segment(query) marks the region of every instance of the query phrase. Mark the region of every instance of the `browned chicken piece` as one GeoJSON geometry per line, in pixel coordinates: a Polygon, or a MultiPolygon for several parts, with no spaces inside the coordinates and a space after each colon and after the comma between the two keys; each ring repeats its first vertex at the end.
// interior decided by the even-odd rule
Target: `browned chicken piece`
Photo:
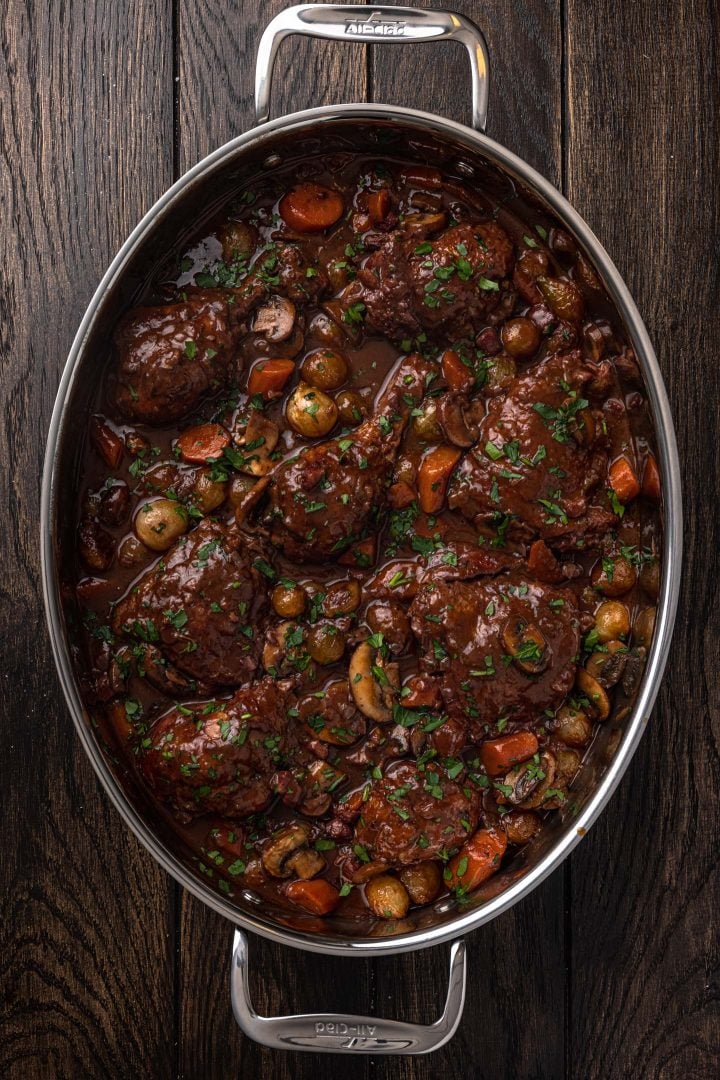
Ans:
{"type": "Polygon", "coordinates": [[[557,709],[573,685],[580,642],[579,617],[575,596],[570,590],[529,581],[525,573],[514,571],[504,576],[472,582],[427,580],[422,584],[410,608],[411,627],[421,646],[421,670],[438,675],[444,704],[449,714],[481,725],[502,719],[531,721],[542,715],[545,709],[557,709]]]}
{"type": "Polygon", "coordinates": [[[190,295],[187,300],[159,307],[138,308],[129,312],[121,322],[115,334],[115,346],[119,359],[114,393],[116,404],[127,418],[138,422],[165,423],[178,419],[195,409],[207,394],[218,390],[225,384],[228,368],[239,338],[238,313],[228,301],[228,294],[219,290],[207,290],[190,295]]]}
{"type": "Polygon", "coordinates": [[[478,524],[492,521],[500,507],[530,534],[553,540],[565,537],[581,540],[586,533],[600,534],[616,521],[605,492],[609,442],[603,430],[603,417],[593,410],[585,393],[594,371],[583,363],[580,351],[555,354],[516,377],[505,394],[490,399],[476,444],[455,471],[449,487],[448,505],[478,524]]]}
{"type": "Polygon", "coordinates": [[[208,394],[219,391],[227,382],[230,374],[237,376],[238,342],[248,329],[247,318],[264,299],[274,296],[286,297],[297,304],[310,302],[327,284],[326,272],[312,267],[298,246],[289,244],[271,244],[259,254],[246,278],[236,288],[191,290],[185,300],[163,306],[135,308],[124,317],[115,333],[115,346],[118,357],[114,394],[116,404],[127,418],[137,422],[165,424],[191,413],[208,394]]]}
{"type": "Polygon", "coordinates": [[[414,337],[420,331],[437,332],[455,339],[473,336],[491,320],[492,314],[510,294],[503,282],[511,272],[513,260],[513,245],[507,234],[493,220],[474,225],[466,224],[449,227],[433,239],[425,240],[400,228],[391,234],[379,249],[370,255],[358,273],[358,281],[346,291],[347,304],[360,303],[365,304],[365,323],[368,328],[396,340],[406,336],[414,337]]]}
{"type": "Polygon", "coordinates": [[[268,603],[261,574],[254,568],[248,546],[221,524],[206,519],[192,532],[178,541],[158,563],[148,570],[115,609],[112,622],[115,632],[154,644],[175,667],[207,688],[236,686],[252,678],[257,667],[262,645],[262,626],[268,603]]]}
{"type": "Polygon", "coordinates": [[[441,851],[456,849],[473,833],[478,822],[480,799],[479,791],[472,782],[456,782],[450,779],[446,771],[434,763],[421,768],[414,762],[402,761],[390,767],[381,780],[375,784],[362,810],[355,832],[355,839],[372,858],[396,865],[407,865],[436,858],[441,851]]]}
{"type": "Polygon", "coordinates": [[[187,820],[211,812],[230,819],[241,818],[266,808],[274,795],[273,778],[279,768],[288,763],[296,745],[287,719],[287,711],[295,701],[270,678],[238,690],[229,701],[176,707],[160,718],[150,731],[151,745],[141,760],[143,774],[159,798],[170,805],[181,819],[187,820]]]}
{"type": "Polygon", "coordinates": [[[283,463],[273,472],[269,489],[270,503],[264,517],[274,544],[281,546],[288,557],[305,562],[339,555],[373,528],[384,502],[385,491],[391,477],[395,455],[412,408],[422,399],[432,366],[420,356],[414,354],[402,360],[391,377],[388,387],[381,395],[373,416],[347,435],[304,448],[297,456],[283,463]]]}

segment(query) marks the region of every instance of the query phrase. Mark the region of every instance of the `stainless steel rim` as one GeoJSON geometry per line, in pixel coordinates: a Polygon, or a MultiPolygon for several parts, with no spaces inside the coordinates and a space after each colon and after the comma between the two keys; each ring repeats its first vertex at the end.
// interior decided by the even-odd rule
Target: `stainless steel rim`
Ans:
{"type": "Polygon", "coordinates": [[[53,652],[63,691],[84,749],[110,798],[130,828],[158,862],[177,882],[221,915],[270,940],[314,952],[343,955],[378,955],[412,951],[453,939],[478,927],[510,908],[555,870],[590,828],[616,788],[639,743],[657,695],[668,655],[679,593],[682,547],[682,514],[680,472],[672,418],[662,376],[644,324],[624,282],[600,242],[564,197],[544,178],[521,159],[486,136],[464,126],[418,110],[358,103],[302,111],[272,121],[235,138],[208,156],[174,184],[145,215],[114,258],[95,293],[74,339],[58,390],[47,441],[41,497],[41,562],[45,610],[53,652]],[[458,916],[442,925],[387,939],[360,940],[332,938],[283,929],[249,913],[241,913],[191,874],[142,821],[128,801],[90,731],[72,668],[61,616],[57,561],[53,540],[57,500],[55,462],[64,406],[78,369],[89,330],[106,289],[116,280],[146,237],[159,213],[166,210],[185,189],[224,162],[229,155],[250,145],[261,146],[270,136],[314,127],[337,120],[391,120],[403,126],[451,137],[455,143],[477,150],[536,191],[575,232],[601,272],[640,361],[653,414],[663,481],[663,573],[657,612],[656,632],[640,691],[622,743],[601,782],[573,823],[542,861],[516,883],[478,909],[458,916]]]}

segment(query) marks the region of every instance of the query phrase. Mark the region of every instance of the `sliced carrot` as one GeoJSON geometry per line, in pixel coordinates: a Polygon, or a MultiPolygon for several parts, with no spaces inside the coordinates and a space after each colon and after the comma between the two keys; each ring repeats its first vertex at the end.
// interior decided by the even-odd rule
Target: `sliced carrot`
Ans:
{"type": "Polygon", "coordinates": [[[370,566],[375,562],[376,556],[376,541],[375,537],[369,537],[354,544],[338,559],[338,563],[342,565],[355,566],[366,568],[370,566]]]}
{"type": "Polygon", "coordinates": [[[435,447],[423,457],[418,472],[418,482],[420,507],[425,513],[432,514],[439,512],[443,505],[447,488],[451,475],[461,456],[460,450],[446,444],[435,447]]]}
{"type": "Polygon", "coordinates": [[[563,580],[562,569],[555,555],[543,540],[537,540],[531,544],[528,556],[528,567],[533,576],[539,580],[550,584],[557,583],[563,580]]]}
{"type": "Polygon", "coordinates": [[[499,868],[501,860],[507,846],[507,839],[505,833],[492,829],[479,829],[461,848],[457,855],[451,859],[444,872],[444,880],[454,891],[460,888],[466,893],[472,891],[496,872],[499,868]]]}
{"type": "Polygon", "coordinates": [[[100,417],[93,417],[90,426],[90,437],[93,444],[109,468],[115,469],[119,466],[125,447],[122,438],[115,432],[100,417]]]}
{"type": "Polygon", "coordinates": [[[387,500],[391,507],[395,509],[403,509],[410,505],[417,498],[416,493],[412,487],[407,483],[403,481],[398,481],[390,486],[387,495],[387,500]]]}
{"type": "Polygon", "coordinates": [[[620,502],[626,504],[632,501],[640,492],[640,485],[634,471],[626,457],[620,457],[610,466],[609,473],[610,485],[615,492],[620,502]]]}
{"type": "Polygon", "coordinates": [[[656,458],[651,452],[647,458],[645,464],[642,481],[642,494],[654,501],[659,502],[661,497],[661,483],[659,470],[656,458]]]}
{"type": "Polygon", "coordinates": [[[437,682],[430,675],[417,674],[409,677],[404,684],[401,699],[402,706],[409,708],[432,708],[440,704],[440,691],[437,682]]]}
{"type": "Polygon", "coordinates": [[[305,910],[316,915],[325,915],[331,912],[338,904],[340,897],[339,891],[328,882],[321,878],[307,880],[296,880],[287,885],[284,890],[287,897],[294,903],[305,910]]]}
{"type": "Polygon", "coordinates": [[[294,187],[284,195],[279,204],[279,213],[288,226],[298,232],[306,233],[323,231],[336,223],[344,212],[344,202],[339,192],[312,182],[305,182],[294,187]]]}
{"type": "Polygon", "coordinates": [[[204,463],[209,460],[219,458],[225,448],[230,445],[231,439],[230,435],[220,424],[208,423],[189,428],[177,438],[177,445],[184,461],[192,463],[204,463]]]}
{"type": "Polygon", "coordinates": [[[248,393],[252,395],[259,394],[265,398],[281,393],[288,379],[294,370],[295,364],[291,359],[276,359],[262,360],[255,364],[249,375],[248,382],[248,393]]]}
{"type": "Polygon", "coordinates": [[[441,356],[441,366],[444,377],[450,390],[467,391],[473,386],[474,380],[473,374],[463,362],[456,350],[446,350],[441,356]]]}
{"type": "Polygon", "coordinates": [[[538,750],[538,741],[536,735],[529,731],[519,731],[508,735],[483,742],[480,752],[481,761],[487,772],[492,778],[503,775],[515,765],[531,758],[538,750]]]}
{"type": "Polygon", "coordinates": [[[370,217],[373,223],[377,225],[383,222],[389,213],[391,203],[388,188],[381,188],[380,190],[370,193],[367,198],[367,206],[370,217]]]}

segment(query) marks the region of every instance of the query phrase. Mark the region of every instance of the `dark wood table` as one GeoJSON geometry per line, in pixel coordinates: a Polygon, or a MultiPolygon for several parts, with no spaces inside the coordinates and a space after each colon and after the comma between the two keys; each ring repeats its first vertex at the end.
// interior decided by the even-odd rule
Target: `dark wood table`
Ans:
{"type": "MultiPolygon", "coordinates": [[[[720,423],[719,169],[720,161],[720,10],[712,0],[521,0],[454,3],[486,30],[493,63],[489,134],[525,158],[563,190],[607,246],[635,296],[657,348],[677,424],[685,487],[687,565],[669,671],[646,736],[613,801],[565,866],[513,910],[469,938],[470,979],[464,1020],[453,1042],[433,1057],[374,1060],[273,1053],[242,1038],[232,1020],[228,991],[231,927],[173,884],[127,830],[101,790],[78,743],[58,687],[44,628],[38,560],[38,505],[44,442],[57,383],[74,331],[104,269],[129,230],[172,180],[212,149],[252,124],[254,51],[264,23],[282,7],[280,0],[8,0],[0,13],[0,281],[2,557],[3,731],[0,955],[2,998],[0,1074],[7,1078],[333,1077],[616,1078],[707,1078],[720,1069],[720,813],[718,515],[720,423]]],[[[468,121],[469,95],[465,56],[453,45],[412,50],[293,42],[283,48],[276,81],[275,113],[327,102],[371,99],[409,104],[468,121]]],[[[445,988],[447,949],[375,962],[325,959],[253,942],[254,992],[260,1010],[345,1009],[428,1021],[435,1017],[445,988]]]]}

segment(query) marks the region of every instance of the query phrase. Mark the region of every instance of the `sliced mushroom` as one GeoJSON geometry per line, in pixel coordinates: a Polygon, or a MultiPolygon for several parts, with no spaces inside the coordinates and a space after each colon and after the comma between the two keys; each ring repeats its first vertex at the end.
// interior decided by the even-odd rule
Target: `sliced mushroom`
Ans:
{"type": "Polygon", "coordinates": [[[236,482],[247,478],[239,477],[234,477],[231,487],[231,500],[235,513],[235,520],[238,525],[242,524],[250,512],[257,504],[270,483],[270,476],[263,477],[243,488],[236,482]]]}
{"type": "Polygon", "coordinates": [[[404,231],[413,233],[414,235],[425,237],[437,232],[444,227],[447,221],[447,216],[445,212],[421,213],[413,213],[405,215],[403,219],[403,227],[404,231]]]}
{"type": "Polygon", "coordinates": [[[460,448],[469,448],[477,441],[479,434],[479,422],[482,418],[475,415],[478,410],[473,409],[464,394],[457,392],[449,392],[438,399],[437,407],[438,417],[444,433],[449,442],[460,448]]]}
{"type": "Polygon", "coordinates": [[[641,681],[645,666],[647,651],[642,645],[632,649],[626,659],[626,663],[622,679],[622,687],[623,691],[627,697],[632,698],[634,695],[641,681]]]}
{"type": "Polygon", "coordinates": [[[270,342],[281,342],[289,338],[293,331],[296,315],[295,305],[289,299],[279,296],[273,296],[264,305],[257,309],[252,329],[255,333],[262,334],[270,342]]]}
{"type": "Polygon", "coordinates": [[[277,424],[257,410],[253,410],[241,435],[234,440],[244,449],[242,462],[236,466],[241,472],[254,476],[265,476],[273,467],[271,456],[277,445],[279,438],[279,428],[277,424]]]}
{"type": "Polygon", "coordinates": [[[610,641],[602,649],[592,654],[588,659],[585,665],[586,670],[606,689],[614,686],[621,680],[627,662],[628,654],[627,646],[622,641],[610,641]]]}
{"type": "Polygon", "coordinates": [[[503,640],[507,650],[520,670],[532,675],[538,674],[547,668],[549,661],[549,652],[547,642],[543,634],[536,625],[521,618],[512,618],[506,623],[503,633],[503,640]]]}
{"type": "Polygon", "coordinates": [[[550,755],[543,755],[541,759],[536,756],[537,760],[533,759],[522,763],[511,770],[503,779],[502,786],[498,789],[504,798],[513,805],[531,805],[524,800],[529,799],[538,788],[550,778],[550,783],[554,777],[554,758],[550,755]]]}
{"type": "Polygon", "coordinates": [[[392,706],[400,687],[398,664],[389,663],[366,641],[357,646],[350,660],[349,671],[350,687],[357,706],[364,715],[379,723],[388,723],[392,718],[392,706]]]}
{"type": "Polygon", "coordinates": [[[351,877],[352,883],[357,885],[362,884],[383,873],[388,869],[388,864],[380,860],[372,860],[361,865],[358,869],[354,871],[351,877]]]}
{"type": "Polygon", "coordinates": [[[300,848],[291,854],[287,859],[285,864],[299,879],[309,880],[322,871],[326,865],[326,860],[318,851],[308,848],[300,848]]]}
{"type": "Polygon", "coordinates": [[[288,878],[293,870],[288,865],[288,859],[293,853],[306,846],[309,838],[310,832],[309,826],[302,822],[296,822],[277,833],[268,844],[264,845],[261,855],[263,866],[268,873],[277,878],[288,878]]]}
{"type": "Polygon", "coordinates": [[[304,635],[304,631],[297,623],[289,621],[273,625],[268,629],[262,655],[263,668],[270,674],[287,674],[292,670],[289,664],[289,660],[296,655],[297,646],[301,645],[304,635]]]}
{"type": "MultiPolygon", "coordinates": [[[[539,766],[540,771],[544,774],[530,796],[524,799],[521,804],[524,809],[534,809],[544,804],[546,797],[546,792],[554,786],[556,772],[556,758],[551,752],[547,751],[541,755],[539,766]]],[[[525,763],[524,768],[533,767],[537,770],[536,762],[525,763]]]]}
{"type": "Polygon", "coordinates": [[[596,719],[603,721],[607,719],[610,713],[610,703],[607,693],[598,681],[587,671],[581,668],[576,673],[576,684],[581,693],[586,697],[589,703],[588,710],[596,719]]]}

